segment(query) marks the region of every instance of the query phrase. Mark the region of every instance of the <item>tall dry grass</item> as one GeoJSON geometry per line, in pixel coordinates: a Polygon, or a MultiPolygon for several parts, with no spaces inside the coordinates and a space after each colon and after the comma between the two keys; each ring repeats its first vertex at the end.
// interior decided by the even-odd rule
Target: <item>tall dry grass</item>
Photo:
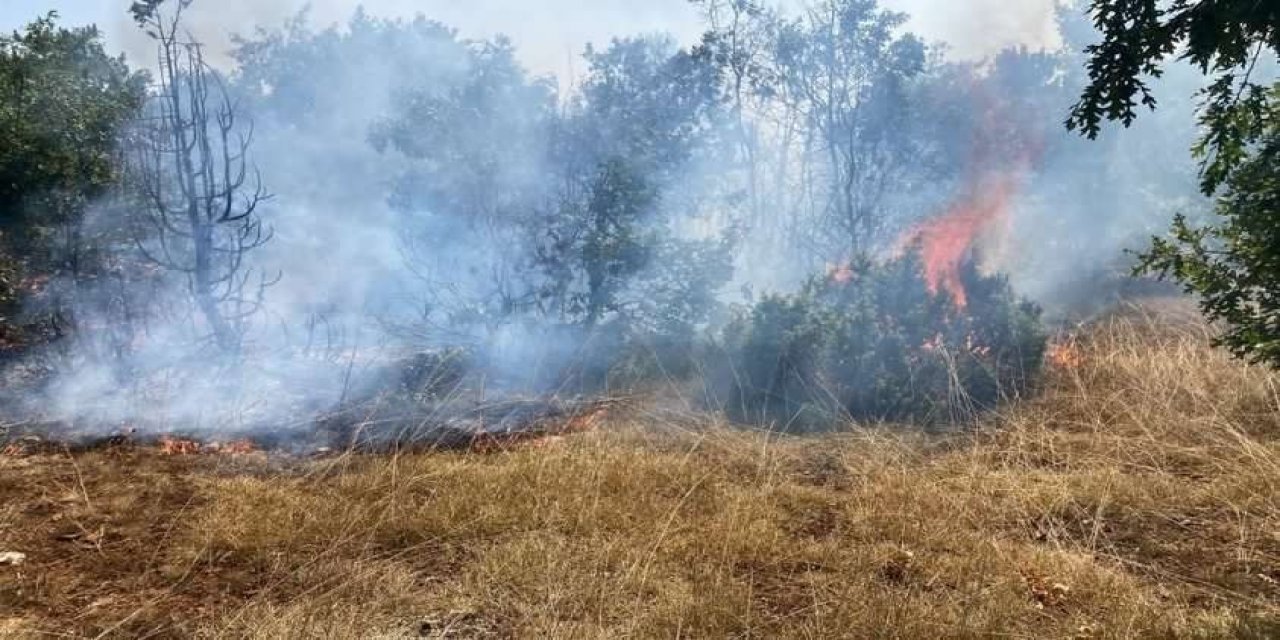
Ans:
{"type": "Polygon", "coordinates": [[[619,416],[597,432],[495,455],[442,454],[347,458],[285,468],[122,470],[118,461],[89,457],[60,481],[86,496],[64,507],[71,519],[139,519],[149,501],[112,502],[129,476],[157,496],[182,483],[185,499],[154,521],[169,528],[151,546],[148,561],[93,586],[93,593],[118,597],[96,614],[58,621],[88,584],[52,568],[37,580],[46,600],[8,610],[10,634],[56,629],[84,634],[270,638],[462,637],[1051,638],[1280,638],[1280,433],[1276,375],[1235,362],[1205,347],[1205,329],[1193,323],[1133,311],[1098,322],[1079,337],[1073,366],[1054,369],[1042,394],[991,417],[973,434],[940,437],[883,428],[801,439],[730,430],[702,417],[619,416]]]}

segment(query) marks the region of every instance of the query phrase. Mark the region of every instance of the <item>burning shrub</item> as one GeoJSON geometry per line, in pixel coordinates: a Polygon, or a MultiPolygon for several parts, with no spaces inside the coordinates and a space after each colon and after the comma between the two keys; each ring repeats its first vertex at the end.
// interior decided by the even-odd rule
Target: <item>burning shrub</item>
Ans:
{"type": "Polygon", "coordinates": [[[961,420],[1023,390],[1041,365],[1046,341],[1036,306],[1014,295],[1005,277],[981,275],[971,263],[960,268],[959,279],[966,293],[961,306],[950,292],[930,288],[917,254],[912,253],[884,262],[862,260],[836,270],[832,277],[814,279],[797,295],[768,297],[741,315],[726,331],[725,340],[734,374],[727,407],[734,420],[780,422],[792,429],[809,430],[846,418],[864,421],[908,420],[929,423],[961,420]]]}

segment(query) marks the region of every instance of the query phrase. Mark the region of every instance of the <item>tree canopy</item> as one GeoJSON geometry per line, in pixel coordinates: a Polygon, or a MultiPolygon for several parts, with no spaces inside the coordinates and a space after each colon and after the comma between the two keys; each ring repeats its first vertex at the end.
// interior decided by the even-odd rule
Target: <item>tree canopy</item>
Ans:
{"type": "Polygon", "coordinates": [[[65,196],[87,195],[109,183],[116,172],[113,160],[118,125],[132,115],[142,100],[146,77],[129,70],[122,58],[109,56],[103,49],[100,33],[93,27],[68,29],[57,26],[57,13],[51,13],[29,24],[23,32],[0,37],[0,140],[0,214],[6,223],[23,214],[41,214],[40,207],[29,198],[58,192],[65,196]]]}
{"type": "Polygon", "coordinates": [[[1068,119],[1068,127],[1093,138],[1100,133],[1104,120],[1115,120],[1129,126],[1138,116],[1139,104],[1154,109],[1158,103],[1149,80],[1163,76],[1163,66],[1173,57],[1191,62],[1212,80],[1203,93],[1202,124],[1207,132],[1196,153],[1205,163],[1203,190],[1211,194],[1227,179],[1232,169],[1246,159],[1247,147],[1264,135],[1269,86],[1254,76],[1265,54],[1280,55],[1280,4],[1250,0],[1178,0],[1168,4],[1153,0],[1094,0],[1090,10],[1103,41],[1087,47],[1089,83],[1068,119]]]}
{"type": "Polygon", "coordinates": [[[1156,238],[1140,263],[1140,270],[1174,278],[1190,293],[1199,296],[1205,316],[1224,325],[1218,342],[1240,357],[1280,367],[1280,223],[1277,219],[1278,166],[1276,149],[1280,142],[1280,83],[1267,71],[1280,53],[1280,4],[1250,0],[1178,0],[1169,4],[1150,0],[1094,0],[1090,9],[1103,41],[1087,48],[1089,81],[1067,124],[1092,138],[1100,133],[1104,120],[1116,120],[1128,126],[1138,117],[1138,104],[1154,109],[1158,101],[1148,80],[1162,76],[1163,66],[1175,57],[1188,61],[1208,77],[1208,86],[1201,92],[1201,138],[1192,151],[1202,164],[1201,191],[1217,198],[1218,223],[1198,227],[1179,215],[1168,238],[1156,238]]]}
{"type": "Polygon", "coordinates": [[[7,343],[20,324],[15,318],[26,297],[42,292],[35,282],[47,282],[55,275],[81,276],[93,269],[93,262],[83,242],[79,224],[88,206],[115,184],[119,171],[116,152],[118,128],[135,114],[145,95],[146,75],[130,70],[122,58],[106,54],[99,31],[92,27],[68,29],[58,26],[56,13],[52,12],[31,22],[23,31],[0,37],[0,302],[5,307],[0,329],[7,343]]]}

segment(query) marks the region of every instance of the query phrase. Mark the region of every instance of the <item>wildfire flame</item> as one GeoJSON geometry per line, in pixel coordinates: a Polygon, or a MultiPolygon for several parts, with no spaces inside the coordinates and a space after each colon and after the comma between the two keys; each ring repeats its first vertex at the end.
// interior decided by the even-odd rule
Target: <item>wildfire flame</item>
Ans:
{"type": "Polygon", "coordinates": [[[230,455],[245,455],[257,452],[257,446],[252,442],[248,440],[239,440],[231,442],[213,445],[214,450],[220,453],[230,455]]]}
{"type": "Polygon", "coordinates": [[[962,279],[962,267],[972,256],[971,250],[984,233],[1007,218],[1010,203],[1016,192],[1017,176],[1011,172],[1001,172],[989,176],[962,198],[951,206],[942,216],[914,227],[905,236],[902,245],[918,247],[923,261],[923,274],[930,292],[936,295],[944,293],[950,297],[958,310],[968,307],[968,295],[962,279]]]}
{"type": "MultiPolygon", "coordinates": [[[[963,352],[980,359],[986,358],[991,355],[992,351],[990,347],[985,345],[975,336],[971,334],[965,337],[963,348],[963,352]]],[[[937,334],[932,338],[925,341],[921,346],[922,351],[933,353],[944,352],[948,350],[947,341],[945,337],[941,334],[937,334]]]]}
{"type": "Polygon", "coordinates": [[[1046,353],[1046,359],[1054,366],[1061,369],[1072,370],[1080,368],[1084,363],[1084,355],[1079,343],[1073,338],[1068,338],[1050,344],[1046,353]]]}
{"type": "Polygon", "coordinates": [[[482,434],[473,439],[468,450],[473,453],[488,454],[507,452],[521,445],[533,448],[549,448],[565,441],[566,436],[592,431],[597,427],[599,422],[607,413],[607,408],[601,407],[572,417],[560,424],[550,425],[535,430],[497,434],[482,434]]]}
{"type": "Polygon", "coordinates": [[[836,264],[829,263],[827,266],[827,272],[828,278],[832,283],[842,285],[850,283],[855,279],[855,273],[852,264],[846,262],[836,264]]]}
{"type": "Polygon", "coordinates": [[[190,440],[175,438],[166,436],[160,439],[158,445],[161,452],[166,455],[194,455],[200,453],[201,449],[200,443],[190,440]]]}
{"type": "Polygon", "coordinates": [[[970,149],[967,182],[955,200],[939,215],[908,230],[900,240],[898,249],[916,248],[920,251],[926,284],[933,295],[946,294],[960,311],[966,309],[970,300],[962,279],[963,268],[975,258],[973,250],[981,239],[1000,224],[1010,222],[1010,211],[1024,177],[1044,151],[1042,134],[1012,104],[988,90],[976,88],[973,97],[983,114],[970,149]]]}
{"type": "Polygon", "coordinates": [[[205,444],[197,441],[167,436],[162,436],[156,444],[163,455],[178,456],[189,456],[202,454],[244,455],[253,453],[257,451],[257,447],[253,442],[246,440],[240,440],[224,443],[211,443],[205,444]]]}

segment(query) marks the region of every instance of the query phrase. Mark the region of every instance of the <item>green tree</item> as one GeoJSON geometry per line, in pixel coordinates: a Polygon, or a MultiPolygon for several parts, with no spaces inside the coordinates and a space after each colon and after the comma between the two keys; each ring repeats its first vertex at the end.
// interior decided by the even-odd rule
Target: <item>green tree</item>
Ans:
{"type": "Polygon", "coordinates": [[[857,256],[869,250],[884,230],[892,194],[909,186],[921,161],[919,149],[909,132],[909,116],[914,106],[909,94],[912,81],[925,71],[927,49],[915,35],[900,33],[907,20],[907,15],[881,9],[874,0],[825,0],[810,7],[803,19],[783,23],[777,36],[775,62],[786,106],[800,117],[806,128],[805,146],[817,153],[820,170],[826,172],[825,183],[817,190],[818,230],[834,229],[836,249],[857,256]]]}
{"type": "Polygon", "coordinates": [[[1143,269],[1174,277],[1187,291],[1200,296],[1202,310],[1210,319],[1223,323],[1224,329],[1216,343],[1229,349],[1235,356],[1280,368],[1280,98],[1280,89],[1273,88],[1265,106],[1264,125],[1244,157],[1230,166],[1215,209],[1223,221],[1214,226],[1194,226],[1183,215],[1176,218],[1170,238],[1156,238],[1141,264],[1143,269]]]}
{"type": "Polygon", "coordinates": [[[130,70],[123,58],[106,55],[99,32],[93,27],[67,29],[57,25],[57,14],[52,12],[9,36],[0,36],[0,212],[1,254],[0,301],[6,305],[6,316],[17,309],[26,293],[34,293],[33,282],[52,280],[61,276],[82,277],[97,269],[96,239],[86,238],[81,222],[87,207],[117,183],[116,143],[119,128],[135,114],[145,95],[146,75],[130,70]]]}
{"type": "MultiPolygon", "coordinates": [[[[656,316],[650,302],[655,288],[664,288],[676,271],[688,266],[684,260],[654,260],[681,244],[671,228],[674,221],[691,212],[672,194],[695,158],[713,146],[721,116],[718,71],[702,51],[680,50],[666,37],[616,40],[605,50],[588,49],[589,74],[557,123],[552,138],[551,163],[556,174],[555,183],[563,186],[556,195],[557,207],[547,221],[537,253],[537,265],[547,278],[542,290],[543,304],[571,322],[591,327],[620,318],[635,326],[672,326],[656,316]]],[[[724,281],[722,270],[713,265],[716,243],[691,242],[683,247],[686,257],[706,258],[709,280],[697,280],[708,288],[724,281]]],[[[704,319],[710,308],[702,308],[701,313],[683,316],[691,323],[704,319]]]]}
{"type": "Polygon", "coordinates": [[[1087,48],[1089,83],[1066,124],[1093,139],[1100,133],[1104,121],[1115,120],[1129,126],[1138,116],[1139,104],[1154,109],[1158,103],[1149,81],[1162,75],[1162,66],[1175,55],[1190,62],[1211,79],[1202,93],[1200,124],[1204,134],[1192,151],[1201,162],[1201,191],[1217,199],[1218,223],[1198,227],[1179,216],[1169,237],[1156,239],[1139,264],[1139,271],[1174,278],[1199,299],[1206,317],[1223,325],[1224,331],[1216,341],[1239,357],[1280,367],[1280,228],[1277,205],[1280,191],[1276,149],[1280,142],[1280,81],[1260,79],[1280,52],[1280,4],[1253,0],[1176,0],[1170,4],[1151,0],[1094,0],[1090,10],[1103,41],[1087,48]]]}
{"type": "Polygon", "coordinates": [[[586,228],[580,251],[586,279],[586,289],[583,299],[587,326],[598,324],[607,312],[615,310],[619,291],[650,259],[651,243],[645,241],[643,228],[640,224],[653,205],[655,196],[642,177],[620,160],[614,159],[605,163],[592,187],[585,218],[586,228]]]}

